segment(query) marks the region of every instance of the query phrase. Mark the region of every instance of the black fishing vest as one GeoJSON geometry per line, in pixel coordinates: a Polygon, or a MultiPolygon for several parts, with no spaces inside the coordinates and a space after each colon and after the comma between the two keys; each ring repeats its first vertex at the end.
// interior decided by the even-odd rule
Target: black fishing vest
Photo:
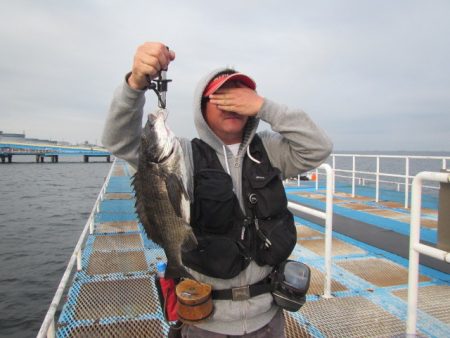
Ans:
{"type": "Polygon", "coordinates": [[[232,177],[225,172],[213,148],[200,139],[192,139],[194,171],[194,201],[191,205],[191,225],[199,243],[197,249],[182,254],[183,264],[205,275],[226,279],[234,277],[247,267],[253,258],[258,265],[275,265],[287,259],[291,253],[296,243],[296,230],[292,214],[287,208],[287,201],[279,170],[271,165],[267,154],[260,138],[256,134],[250,145],[250,155],[261,163],[257,163],[246,156],[244,157],[242,175],[242,191],[245,207],[245,215],[233,190],[232,177]]]}

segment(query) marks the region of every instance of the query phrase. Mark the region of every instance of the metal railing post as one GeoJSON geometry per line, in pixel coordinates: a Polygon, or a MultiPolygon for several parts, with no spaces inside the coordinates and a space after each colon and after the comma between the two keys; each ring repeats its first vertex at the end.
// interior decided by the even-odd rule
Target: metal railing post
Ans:
{"type": "Polygon", "coordinates": [[[380,162],[380,158],[378,155],[376,158],[376,191],[375,202],[379,202],[379,186],[380,162]]]}
{"type": "Polygon", "coordinates": [[[301,205],[292,202],[288,202],[288,207],[297,211],[303,212],[308,214],[325,220],[325,259],[324,257],[325,265],[325,270],[324,291],[323,298],[332,298],[331,291],[331,266],[332,244],[332,234],[333,212],[333,193],[332,189],[334,185],[334,172],[329,164],[323,164],[318,168],[326,170],[326,208],[325,212],[320,211],[301,205]]]}
{"type": "Polygon", "coordinates": [[[407,327],[406,332],[407,336],[415,336],[416,332],[417,313],[418,293],[419,259],[419,253],[450,263],[450,253],[430,246],[426,245],[420,243],[421,203],[421,198],[422,182],[424,179],[433,181],[450,183],[450,174],[445,173],[425,172],[421,172],[414,177],[412,184],[411,207],[410,236],[409,261],[408,288],[408,299],[407,322],[407,327]]]}
{"type": "MultiPolygon", "coordinates": [[[[336,167],[335,156],[333,153],[332,158],[332,163],[333,175],[334,177],[336,167]]],[[[335,192],[335,183],[333,183],[333,195],[335,192]]]]}
{"type": "Polygon", "coordinates": [[[405,209],[408,208],[409,204],[409,157],[406,157],[405,161],[405,194],[404,205],[405,209]]]}
{"type": "Polygon", "coordinates": [[[332,245],[332,230],[333,208],[333,197],[332,188],[334,185],[333,170],[328,166],[323,168],[326,170],[326,190],[325,229],[325,278],[324,293],[323,298],[331,298],[331,267],[332,245]]]}
{"type": "Polygon", "coordinates": [[[355,155],[353,155],[352,158],[352,197],[355,197],[355,176],[356,164],[355,155]]]}
{"type": "Polygon", "coordinates": [[[54,338],[56,336],[55,327],[55,323],[54,319],[53,319],[48,329],[47,334],[47,338],[54,338]]]}
{"type": "Polygon", "coordinates": [[[82,259],[81,250],[82,249],[78,250],[77,255],[77,271],[81,271],[82,269],[82,259]]]}
{"type": "Polygon", "coordinates": [[[410,240],[409,257],[408,292],[407,328],[407,334],[415,334],[416,328],[417,315],[416,311],[417,305],[418,281],[419,257],[419,253],[414,249],[414,245],[420,241],[420,231],[416,231],[420,228],[421,189],[421,179],[417,176],[413,179],[412,192],[411,211],[410,240]]]}

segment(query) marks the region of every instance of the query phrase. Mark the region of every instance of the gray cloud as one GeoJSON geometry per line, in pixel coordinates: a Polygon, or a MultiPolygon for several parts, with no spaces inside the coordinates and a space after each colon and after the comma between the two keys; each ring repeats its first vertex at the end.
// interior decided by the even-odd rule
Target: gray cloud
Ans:
{"type": "MultiPolygon", "coordinates": [[[[162,1],[92,1],[67,2],[55,1],[18,1],[0,4],[0,39],[2,46],[0,57],[0,131],[15,132],[25,130],[30,137],[52,138],[74,142],[88,140],[92,142],[100,140],[105,116],[114,90],[130,67],[136,46],[145,41],[162,41],[176,51],[177,57],[170,67],[168,76],[173,79],[168,94],[171,128],[180,136],[192,137],[196,135],[191,116],[192,96],[197,79],[214,67],[230,65],[256,78],[259,93],[276,101],[303,108],[331,135],[336,149],[411,150],[449,150],[450,110],[450,46],[447,42],[450,31],[450,4],[446,1],[319,1],[314,3],[303,1],[231,1],[219,3],[202,1],[179,2],[162,1]]],[[[146,112],[156,105],[155,97],[149,92],[146,112]]]]}

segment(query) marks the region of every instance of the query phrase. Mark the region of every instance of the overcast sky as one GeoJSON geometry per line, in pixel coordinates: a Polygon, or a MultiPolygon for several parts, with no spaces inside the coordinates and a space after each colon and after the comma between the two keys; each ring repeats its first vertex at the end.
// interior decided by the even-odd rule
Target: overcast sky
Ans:
{"type": "MultiPolygon", "coordinates": [[[[191,138],[196,135],[192,117],[192,94],[197,81],[206,73],[219,66],[232,66],[256,79],[259,93],[275,101],[304,109],[331,137],[337,150],[409,150],[450,151],[450,1],[361,1],[266,1],[262,0],[192,1],[132,1],[94,0],[64,1],[60,0],[34,1],[15,0],[0,2],[0,130],[4,132],[26,132],[27,137],[47,138],[72,142],[100,142],[104,122],[113,92],[130,69],[135,50],[143,41],[162,41],[176,52],[177,58],[170,66],[168,77],[172,79],[167,96],[170,113],[168,123],[177,135],[191,138]]],[[[147,93],[146,113],[157,104],[153,93],[147,93]]]]}

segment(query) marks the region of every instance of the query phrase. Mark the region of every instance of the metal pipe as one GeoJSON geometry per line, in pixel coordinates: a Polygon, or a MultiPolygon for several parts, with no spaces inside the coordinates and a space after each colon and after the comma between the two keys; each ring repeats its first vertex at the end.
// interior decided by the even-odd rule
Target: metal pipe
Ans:
{"type": "Polygon", "coordinates": [[[333,199],[332,188],[334,185],[334,181],[332,168],[328,165],[325,164],[320,167],[326,170],[326,207],[325,211],[326,215],[325,222],[325,270],[324,293],[323,298],[331,298],[331,266],[332,244],[332,230],[333,208],[333,199]]]}
{"type": "Polygon", "coordinates": [[[380,158],[378,155],[376,158],[376,196],[375,201],[378,202],[379,202],[379,185],[380,167],[380,158]]]}
{"type": "Polygon", "coordinates": [[[325,220],[325,270],[324,291],[323,298],[332,298],[331,291],[331,272],[332,238],[333,209],[333,191],[332,189],[334,185],[334,172],[330,165],[326,164],[322,164],[318,169],[324,169],[326,172],[326,207],[325,212],[320,211],[291,202],[288,202],[288,208],[303,212],[325,220]]]}
{"type": "Polygon", "coordinates": [[[443,250],[442,250],[419,243],[414,246],[415,250],[420,253],[434,258],[440,260],[450,263],[450,253],[443,250]]]}
{"type": "MultiPolygon", "coordinates": [[[[332,162],[333,176],[334,174],[336,169],[335,156],[336,155],[332,155],[332,162]]],[[[335,192],[335,185],[333,181],[333,195],[335,192]]]]}
{"type": "Polygon", "coordinates": [[[81,250],[82,249],[78,250],[77,255],[77,271],[81,271],[82,269],[82,261],[81,250]]]}
{"type": "Polygon", "coordinates": [[[414,177],[412,184],[411,207],[410,236],[409,261],[408,288],[408,300],[407,323],[406,335],[416,335],[418,291],[419,259],[419,252],[449,262],[450,260],[450,253],[446,253],[441,250],[421,244],[420,241],[421,202],[422,180],[428,180],[442,182],[450,182],[450,174],[445,173],[427,172],[421,172],[414,177]]]}
{"type": "Polygon", "coordinates": [[[406,157],[405,162],[405,194],[404,205],[405,209],[407,209],[409,204],[409,157],[406,157]]]}
{"type": "Polygon", "coordinates": [[[352,156],[352,197],[355,197],[355,175],[356,165],[356,161],[355,156],[352,156]]]}
{"type": "Polygon", "coordinates": [[[321,218],[322,219],[326,219],[326,213],[301,205],[292,202],[288,202],[288,208],[292,209],[296,211],[306,213],[315,217],[321,218]]]}
{"type": "MultiPolygon", "coordinates": [[[[58,307],[65,289],[70,277],[70,275],[77,259],[77,252],[80,251],[83,244],[89,228],[90,221],[93,220],[93,216],[97,206],[100,200],[100,193],[93,207],[90,215],[84,227],[73,253],[72,254],[66,269],[56,291],[40,329],[37,335],[37,338],[51,337],[55,337],[54,320],[54,316],[58,307]]],[[[104,182],[103,186],[107,185],[107,184],[112,173],[112,170],[115,164],[115,161],[109,170],[108,179],[104,182]]]]}

